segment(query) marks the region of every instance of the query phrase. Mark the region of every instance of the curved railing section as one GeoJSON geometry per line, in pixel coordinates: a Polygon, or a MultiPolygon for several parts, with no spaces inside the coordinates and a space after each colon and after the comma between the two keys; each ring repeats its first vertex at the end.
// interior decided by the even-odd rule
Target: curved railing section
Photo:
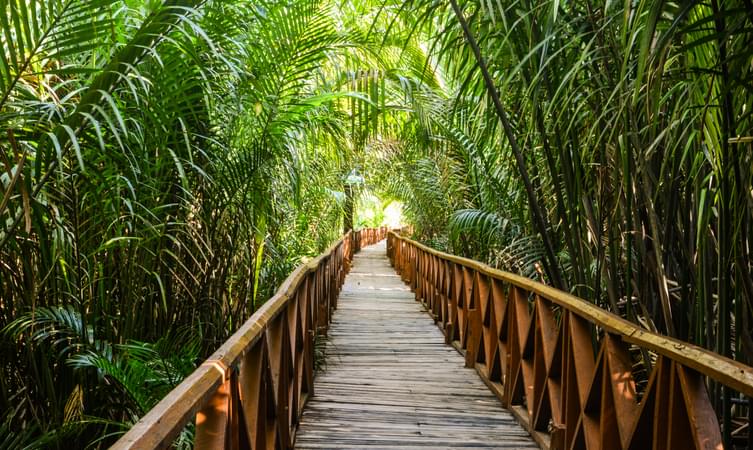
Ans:
{"type": "Polygon", "coordinates": [[[753,368],[746,366],[693,345],[647,331],[586,301],[532,280],[495,269],[478,262],[440,252],[390,231],[387,238],[388,254],[393,265],[427,308],[443,331],[447,342],[465,354],[467,366],[475,368],[487,385],[529,431],[543,449],[723,449],[718,420],[708,396],[706,382],[714,380],[749,397],[753,396],[753,368]],[[647,382],[637,389],[633,366],[639,361],[633,355],[642,351],[644,359],[653,360],[647,382]]]}
{"type": "Polygon", "coordinates": [[[315,341],[326,333],[340,290],[350,266],[355,246],[360,248],[377,242],[385,237],[387,230],[382,228],[350,232],[321,255],[298,267],[282,284],[276,293],[234,334],[208,359],[131,428],[112,448],[117,449],[144,449],[167,448],[192,419],[196,420],[195,449],[246,448],[262,449],[275,448],[292,448],[299,419],[307,399],[313,392],[315,341]]]}

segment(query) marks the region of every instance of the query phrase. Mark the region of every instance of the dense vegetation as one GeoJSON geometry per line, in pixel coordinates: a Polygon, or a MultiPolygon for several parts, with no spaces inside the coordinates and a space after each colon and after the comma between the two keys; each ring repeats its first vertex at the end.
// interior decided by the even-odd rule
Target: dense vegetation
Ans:
{"type": "MultiPolygon", "coordinates": [[[[424,134],[417,133],[386,166],[401,168],[399,178],[389,175],[390,192],[404,200],[421,237],[436,245],[543,281],[579,295],[644,326],[695,343],[749,364],[753,363],[753,269],[751,242],[753,238],[753,26],[753,5],[749,0],[696,2],[633,1],[629,2],[490,1],[446,2],[411,0],[401,9],[400,17],[417,17],[447,85],[443,95],[433,92],[419,99],[424,134]]],[[[725,436],[732,431],[730,393],[715,388],[712,397],[722,413],[725,436]]],[[[738,407],[733,414],[749,414],[738,407]]]]}
{"type": "Polygon", "coordinates": [[[0,24],[3,53],[0,63],[0,117],[3,190],[0,203],[0,327],[2,331],[0,373],[0,448],[106,446],[174,386],[246,319],[303,257],[315,255],[341,235],[345,176],[356,167],[366,134],[366,114],[376,109],[365,83],[390,56],[375,58],[382,43],[367,36],[370,23],[357,22],[359,4],[338,10],[331,2],[298,0],[289,2],[208,1],[16,0],[3,3],[0,24]]]}
{"type": "MultiPolygon", "coordinates": [[[[748,363],[753,363],[753,270],[750,255],[753,232],[753,140],[751,131],[753,8],[749,0],[671,3],[657,0],[625,2],[362,0],[336,2],[331,0],[9,0],[0,10],[0,181],[0,356],[0,448],[107,446],[245,320],[301,259],[318,253],[340,235],[352,195],[360,195],[378,211],[369,219],[378,226],[386,201],[399,200],[418,237],[439,248],[486,261],[570,291],[656,331],[683,338],[748,363]],[[364,174],[366,185],[346,184],[352,174],[364,174]]],[[[719,411],[730,413],[729,392],[718,392],[719,411]]],[[[191,445],[188,429],[181,444],[191,445]]]]}

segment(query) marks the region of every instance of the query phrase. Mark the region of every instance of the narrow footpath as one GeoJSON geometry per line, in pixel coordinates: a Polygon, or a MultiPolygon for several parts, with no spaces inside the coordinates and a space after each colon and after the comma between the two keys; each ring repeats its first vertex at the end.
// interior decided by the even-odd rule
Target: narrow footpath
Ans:
{"type": "Polygon", "coordinates": [[[306,406],[296,438],[296,449],[443,449],[466,448],[501,449],[538,448],[530,436],[501,405],[473,370],[464,367],[464,358],[454,349],[444,344],[444,336],[390,265],[383,241],[358,253],[340,295],[326,345],[325,362],[316,376],[314,395],[306,406]]]}

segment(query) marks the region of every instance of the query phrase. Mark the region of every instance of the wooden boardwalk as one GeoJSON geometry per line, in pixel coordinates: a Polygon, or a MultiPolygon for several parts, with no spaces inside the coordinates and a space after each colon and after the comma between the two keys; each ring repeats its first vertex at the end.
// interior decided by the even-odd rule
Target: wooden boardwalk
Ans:
{"type": "Polygon", "coordinates": [[[424,449],[479,448],[491,449],[538,448],[530,436],[501,405],[473,370],[464,367],[464,358],[454,349],[444,344],[443,335],[390,265],[385,253],[385,242],[364,249],[355,256],[354,264],[342,290],[326,344],[326,363],[315,378],[315,394],[306,406],[296,438],[296,449],[342,449],[346,448],[391,449],[424,449]]]}

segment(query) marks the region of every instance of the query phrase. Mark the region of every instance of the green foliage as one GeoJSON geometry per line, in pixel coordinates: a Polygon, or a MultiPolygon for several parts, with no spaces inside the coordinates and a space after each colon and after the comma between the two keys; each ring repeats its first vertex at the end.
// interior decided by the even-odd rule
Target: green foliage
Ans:
{"type": "MultiPolygon", "coordinates": [[[[749,247],[753,230],[753,176],[751,60],[753,56],[750,2],[740,0],[678,3],[656,1],[618,2],[587,2],[534,1],[510,2],[413,0],[409,2],[386,1],[384,9],[394,13],[393,25],[423,37],[443,87],[418,86],[411,95],[413,117],[384,165],[383,189],[405,203],[418,237],[456,252],[560,286],[649,328],[690,341],[749,364],[753,362],[753,265],[749,247]],[[546,255],[545,241],[553,244],[554,266],[546,255]],[[491,100],[498,93],[501,109],[491,100]]],[[[723,418],[723,430],[731,432],[729,394],[715,386],[712,395],[723,418]]]]}
{"type": "Polygon", "coordinates": [[[753,363],[753,268],[749,242],[753,232],[751,113],[751,15],[748,1],[672,2],[451,1],[203,0],[11,0],[0,6],[0,183],[0,326],[6,330],[0,344],[0,447],[105,447],[246,320],[300,260],[316,255],[341,235],[347,199],[345,179],[354,168],[366,177],[357,194],[356,226],[381,225],[388,202],[397,201],[419,238],[438,248],[469,256],[561,287],[653,329],[686,339],[745,362],[753,363]]]}
{"type": "MultiPolygon", "coordinates": [[[[0,33],[4,48],[0,62],[0,193],[0,325],[5,331],[0,342],[0,441],[3,445],[60,448],[106,447],[188,374],[264,302],[301,259],[318,254],[341,235],[343,178],[362,137],[354,138],[348,125],[354,107],[364,114],[373,96],[349,92],[349,76],[376,66],[375,45],[367,36],[368,23],[360,27],[331,2],[317,0],[267,1],[200,1],[64,0],[49,2],[14,0],[0,6],[0,33]]],[[[187,429],[178,445],[190,444],[191,431],[187,429]]],[[[377,123],[372,111],[367,123],[377,123]]]]}
{"type": "Polygon", "coordinates": [[[562,4],[558,2],[498,3],[467,1],[458,5],[491,76],[491,85],[484,78],[455,11],[441,3],[416,0],[403,5],[393,20],[427,39],[445,89],[419,85],[411,93],[412,118],[407,119],[401,139],[383,160],[383,189],[405,202],[420,235],[427,239],[446,234],[452,250],[531,275],[542,233],[534,224],[532,201],[545,213],[546,235],[554,242],[558,265],[574,293],[634,318],[639,314],[657,329],[733,354],[750,351],[747,343],[730,348],[725,337],[734,315],[741,314],[734,323],[749,323],[751,265],[747,245],[753,209],[741,199],[751,188],[751,144],[734,136],[750,134],[750,66],[750,17],[739,2],[676,5],[660,2],[562,4]],[[491,91],[498,92],[512,124],[514,140],[524,148],[524,164],[536,192],[533,200],[525,194],[520,165],[514,163],[510,141],[488,96],[491,91]],[[512,257],[518,244],[528,246],[530,255],[522,259],[512,257]],[[722,316],[713,312],[720,291],[726,299],[722,316]]]}
{"type": "Polygon", "coordinates": [[[355,228],[357,229],[364,228],[372,228],[381,227],[385,221],[385,208],[389,205],[372,194],[364,191],[358,198],[356,215],[357,221],[355,228]]]}
{"type": "MultiPolygon", "coordinates": [[[[153,343],[131,341],[125,344],[114,344],[102,339],[103,332],[95,325],[85,325],[82,317],[72,306],[62,307],[40,307],[17,318],[3,330],[6,337],[25,344],[27,349],[44,353],[53,363],[69,367],[76,384],[65,401],[63,411],[63,422],[60,427],[51,429],[41,436],[29,437],[29,430],[21,434],[32,441],[28,446],[65,446],[68,439],[86,439],[81,434],[89,427],[103,428],[103,434],[124,430],[124,425],[133,424],[193,370],[200,353],[200,342],[190,329],[166,334],[153,343]]],[[[5,417],[6,426],[10,426],[16,412],[5,417]]],[[[189,442],[191,430],[187,430],[180,439],[189,442]]]]}

